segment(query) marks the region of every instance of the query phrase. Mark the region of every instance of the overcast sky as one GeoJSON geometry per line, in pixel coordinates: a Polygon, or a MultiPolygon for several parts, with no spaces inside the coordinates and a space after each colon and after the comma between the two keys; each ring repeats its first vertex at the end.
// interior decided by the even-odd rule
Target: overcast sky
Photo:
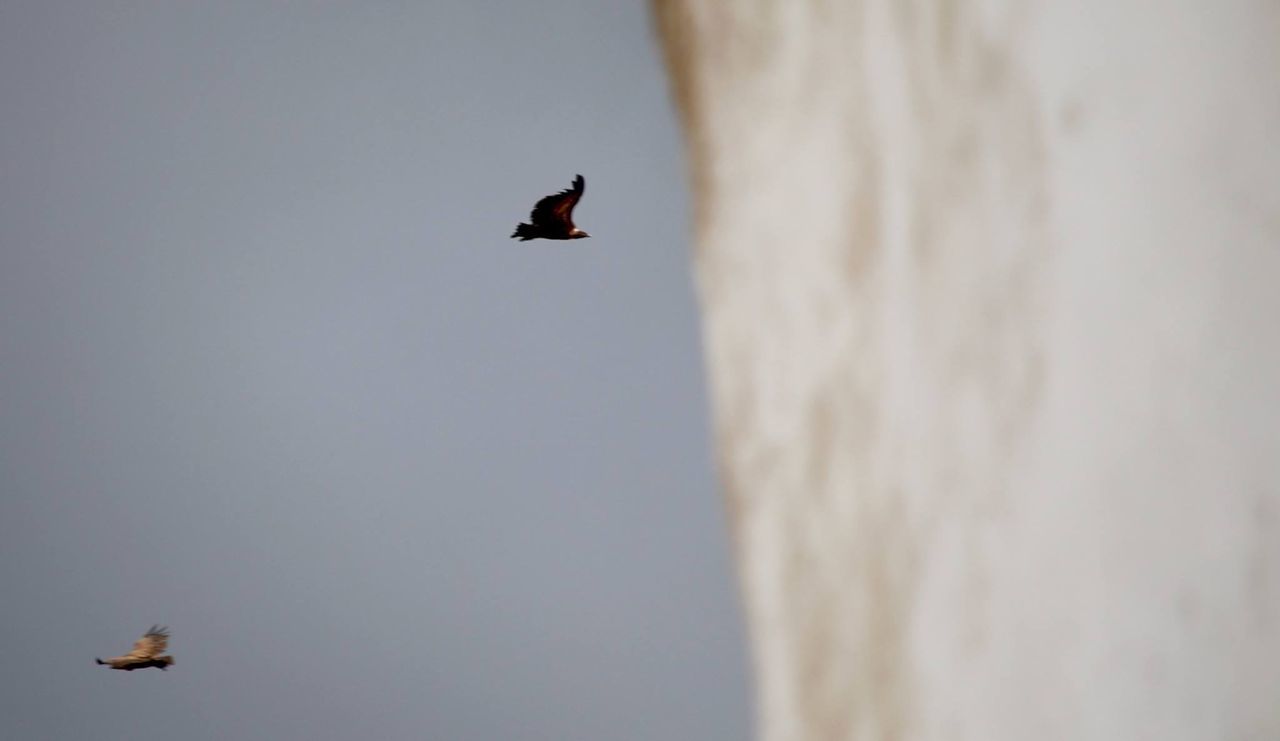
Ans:
{"type": "Polygon", "coordinates": [[[750,727],[742,630],[711,459],[690,267],[687,202],[677,134],[644,4],[628,0],[531,2],[45,2],[0,2],[0,617],[6,658],[0,671],[0,738],[17,740],[382,739],[744,739],[750,727]],[[588,183],[575,217],[591,240],[517,243],[507,237],[540,196],[565,188],[579,171],[588,183]],[[172,626],[172,670],[113,673],[92,658],[123,654],[150,623],[172,626]]]}

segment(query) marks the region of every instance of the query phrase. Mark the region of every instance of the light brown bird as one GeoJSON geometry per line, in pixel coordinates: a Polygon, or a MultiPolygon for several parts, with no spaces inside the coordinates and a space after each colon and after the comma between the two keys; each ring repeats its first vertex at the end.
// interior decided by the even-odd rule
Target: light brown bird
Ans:
{"type": "Polygon", "coordinates": [[[95,658],[97,665],[107,665],[113,669],[127,671],[152,667],[167,671],[167,667],[175,663],[172,656],[163,655],[168,643],[169,633],[166,627],[153,625],[134,645],[132,650],[125,655],[105,660],[95,658]]]}
{"type": "Polygon", "coordinates": [[[572,188],[540,199],[535,205],[530,217],[530,223],[519,223],[511,237],[526,241],[539,238],[561,240],[588,238],[589,234],[575,226],[572,220],[572,211],[584,193],[585,181],[580,174],[575,177],[572,188]]]}

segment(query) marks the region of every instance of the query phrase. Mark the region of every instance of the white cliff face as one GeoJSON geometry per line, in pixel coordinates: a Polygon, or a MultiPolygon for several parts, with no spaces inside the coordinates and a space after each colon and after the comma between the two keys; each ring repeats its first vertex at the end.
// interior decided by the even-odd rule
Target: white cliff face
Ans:
{"type": "Polygon", "coordinates": [[[687,138],[696,203],[696,263],[722,473],[753,643],[761,736],[766,739],[1074,739],[1280,739],[1280,266],[1280,3],[1229,2],[876,0],[655,0],[656,17],[687,138]]]}

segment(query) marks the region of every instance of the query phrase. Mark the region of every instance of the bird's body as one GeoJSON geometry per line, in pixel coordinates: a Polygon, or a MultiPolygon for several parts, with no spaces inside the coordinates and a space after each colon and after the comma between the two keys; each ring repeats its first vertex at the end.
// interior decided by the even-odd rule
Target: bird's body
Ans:
{"type": "Polygon", "coordinates": [[[153,626],[134,645],[133,649],[127,654],[105,660],[98,658],[94,659],[98,665],[105,665],[116,670],[129,671],[146,668],[158,668],[162,670],[175,663],[172,656],[164,655],[169,637],[168,629],[162,626],[153,626]]]}
{"type": "Polygon", "coordinates": [[[591,236],[575,226],[572,220],[572,211],[584,193],[585,181],[581,175],[576,175],[572,188],[553,195],[547,196],[538,201],[531,213],[530,223],[520,223],[511,237],[526,241],[539,238],[563,240],[585,238],[591,236]]]}

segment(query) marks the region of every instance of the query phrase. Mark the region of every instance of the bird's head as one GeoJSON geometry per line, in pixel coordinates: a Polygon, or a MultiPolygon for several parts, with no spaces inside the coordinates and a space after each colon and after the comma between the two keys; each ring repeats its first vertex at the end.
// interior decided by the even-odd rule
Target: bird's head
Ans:
{"type": "Polygon", "coordinates": [[[574,228],[570,233],[570,239],[577,239],[591,237],[588,233],[578,228],[574,228]]]}

